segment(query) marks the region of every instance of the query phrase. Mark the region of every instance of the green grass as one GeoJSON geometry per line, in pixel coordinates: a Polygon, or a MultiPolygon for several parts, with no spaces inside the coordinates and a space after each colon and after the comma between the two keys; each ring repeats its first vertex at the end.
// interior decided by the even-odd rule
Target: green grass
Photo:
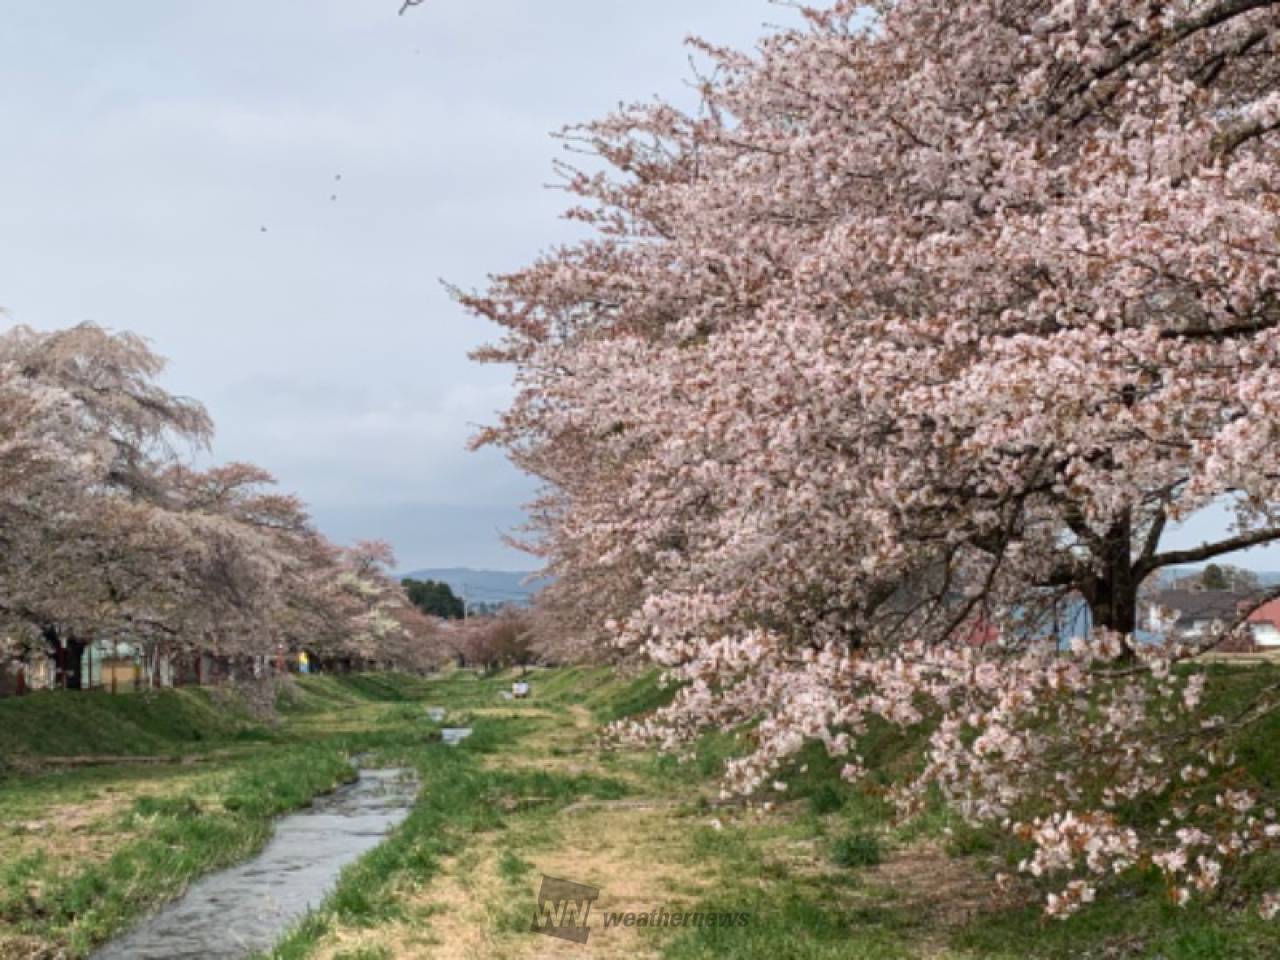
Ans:
{"type": "Polygon", "coordinates": [[[838,866],[846,868],[873,866],[880,864],[884,857],[882,843],[876,834],[864,831],[858,831],[840,837],[832,844],[831,859],[838,866]]]}
{"type": "Polygon", "coordinates": [[[668,780],[687,785],[701,785],[721,776],[724,772],[726,762],[729,758],[740,755],[749,747],[746,740],[727,733],[709,732],[702,735],[683,755],[652,753],[648,758],[652,776],[660,780],[668,780]]]}
{"type": "Polygon", "coordinates": [[[302,805],[354,775],[343,751],[332,745],[312,744],[252,757],[228,772],[220,789],[221,809],[214,807],[203,793],[140,797],[108,828],[132,838],[104,861],[69,870],[63,859],[40,853],[0,863],[0,925],[11,933],[37,936],[64,946],[71,956],[82,956],[156,903],[179,894],[194,876],[236,862],[257,851],[268,839],[274,817],[302,805]]]}
{"type": "Polygon", "coordinates": [[[766,896],[745,891],[719,901],[705,901],[697,905],[696,911],[731,917],[745,916],[745,922],[720,923],[681,929],[670,942],[664,945],[662,955],[669,960],[708,960],[725,957],[746,960],[903,960],[913,956],[902,936],[903,925],[897,916],[881,917],[830,908],[802,890],[787,890],[766,896]]]}
{"type": "Polygon", "coordinates": [[[534,870],[532,864],[510,851],[504,851],[499,861],[498,868],[500,875],[506,880],[513,883],[521,881],[534,870]]]}
{"type": "Polygon", "coordinates": [[[367,947],[365,948],[357,948],[353,950],[340,952],[335,955],[335,960],[394,960],[392,953],[385,948],[367,947]]]}
{"type": "Polygon", "coordinates": [[[915,956],[910,944],[919,931],[921,918],[910,910],[886,903],[869,909],[850,902],[851,883],[820,875],[797,875],[768,854],[769,842],[806,839],[813,835],[814,822],[802,819],[797,821],[776,820],[757,826],[698,830],[694,838],[694,856],[714,872],[716,892],[687,909],[701,913],[733,916],[735,921],[682,929],[662,944],[662,956],[671,960],[709,960],[720,956],[749,960],[894,960],[915,956]]]}
{"type": "MultiPolygon", "coordinates": [[[[0,822],[37,821],[47,809],[95,803],[119,790],[134,798],[108,827],[125,839],[103,862],[72,870],[46,855],[0,859],[0,930],[43,936],[76,957],[203,871],[246,856],[263,843],[272,820],[350,773],[344,757],[356,752],[415,769],[423,788],[408,818],[382,844],[347,869],[326,901],[287,934],[270,956],[284,960],[308,957],[331,932],[425,919],[408,906],[408,894],[434,878],[444,857],[461,853],[482,833],[504,831],[496,871],[509,893],[491,920],[505,936],[523,936],[538,853],[564,834],[560,810],[583,797],[614,799],[633,791],[684,798],[672,811],[672,830],[688,835],[689,857],[711,882],[686,909],[748,920],[641,932],[669,960],[721,957],[892,960],[919,955],[926,940],[933,955],[961,960],[1105,957],[1228,960],[1280,956],[1279,928],[1236,906],[1280,886],[1280,858],[1260,858],[1244,871],[1224,902],[1177,909],[1167,904],[1159,878],[1135,871],[1113,880],[1098,903],[1065,921],[1046,922],[1036,898],[942,928],[936,915],[887,886],[876,866],[923,840],[972,865],[976,879],[1007,869],[1019,850],[999,830],[963,826],[936,796],[918,820],[900,825],[885,798],[885,787],[919,767],[925,731],[872,726],[862,751],[873,776],[856,785],[839,778],[843,761],[811,743],[780,776],[788,790],[770,796],[780,809],[763,819],[726,812],[727,827],[713,831],[707,801],[727,760],[748,748],[750,731],[707,734],[692,745],[688,758],[596,752],[589,739],[542,739],[587,715],[598,725],[652,711],[672,696],[653,673],[619,676],[601,667],[530,671],[531,712],[502,698],[518,670],[487,677],[463,670],[430,680],[390,676],[307,676],[285,690],[274,730],[254,725],[234,700],[187,689],[148,697],[60,694],[0,702],[0,745],[27,759],[45,753],[197,755],[197,764],[50,770],[0,781],[0,822]],[[426,705],[441,705],[476,729],[457,749],[440,745],[438,727],[423,716],[426,705]],[[575,755],[569,771],[503,765],[503,754],[575,755]],[[796,870],[795,850],[812,850],[807,869],[796,870]],[[173,788],[180,778],[196,778],[192,787],[173,788]]],[[[1280,716],[1243,732],[1235,746],[1241,763],[1263,787],[1280,786],[1280,716]]],[[[1215,711],[1230,712],[1280,671],[1212,668],[1209,697],[1215,711]]],[[[335,954],[348,960],[373,960],[391,955],[382,947],[365,947],[335,954]]],[[[1134,815],[1159,816],[1158,803],[1134,815]]]]}
{"type": "MultiPolygon", "coordinates": [[[[1180,908],[1169,904],[1164,883],[1155,871],[1134,869],[1103,884],[1096,902],[1065,921],[1045,921],[1039,899],[1023,908],[996,913],[956,933],[954,947],[997,960],[1032,957],[1054,960],[1087,956],[1115,956],[1175,960],[1240,960],[1280,956],[1280,924],[1261,920],[1252,906],[1262,894],[1280,890],[1280,856],[1270,852],[1253,858],[1234,874],[1233,882],[1218,898],[1180,908]]],[[[1280,715],[1272,715],[1238,732],[1232,740],[1239,774],[1266,792],[1280,789],[1280,715]]],[[[1240,667],[1208,665],[1205,711],[1230,716],[1242,709],[1261,689],[1280,681],[1280,670],[1270,665],[1240,667]]],[[[956,825],[946,846],[953,856],[974,856],[994,869],[1008,869],[1023,852],[1019,845],[994,828],[970,828],[956,825]]],[[[1128,822],[1149,827],[1168,813],[1168,797],[1158,797],[1118,808],[1128,822]]],[[[1212,802],[1212,785],[1208,785],[1201,798],[1212,802]]]]}
{"type": "Polygon", "coordinates": [[[659,671],[651,670],[631,678],[615,678],[607,685],[602,685],[588,697],[587,704],[598,723],[605,724],[649,713],[670,703],[679,689],[674,685],[662,685],[659,671]]]}
{"type": "Polygon", "coordinates": [[[218,742],[230,740],[258,728],[234,696],[204,689],[188,688],[113,695],[104,691],[40,691],[24,697],[0,699],[0,757],[20,757],[109,755],[129,756],[166,755],[203,750],[218,742]]]}
{"type": "Polygon", "coordinates": [[[421,751],[440,737],[410,701],[423,685],[418,677],[302,677],[282,703],[283,722],[272,729],[252,721],[233,692],[191,689],[121,694],[59,691],[0,701],[0,742],[25,772],[0,776],[0,822],[10,826],[8,847],[0,836],[0,956],[6,939],[29,937],[71,957],[80,957],[158,903],[181,893],[193,877],[251,856],[268,840],[274,819],[353,777],[351,754],[389,749],[421,751]],[[40,765],[47,756],[151,757],[160,762],[82,766],[40,765]],[[77,849],[80,837],[100,853],[87,858],[62,853],[77,849]],[[60,817],[81,816],[74,829],[63,827],[60,817]]]}
{"type": "Polygon", "coordinates": [[[1272,960],[1280,949],[1274,922],[1263,921],[1255,914],[1196,905],[1180,908],[1168,904],[1152,890],[1131,887],[1121,895],[1101,901],[1066,920],[1046,921],[1038,905],[985,917],[982,922],[970,924],[953,938],[953,946],[969,955],[996,960],[1020,960],[1031,957],[1047,960],[1075,960],[1082,957],[1116,957],[1180,960],[1272,960]]]}
{"type": "MultiPolygon", "coordinates": [[[[997,827],[968,827],[935,795],[919,818],[901,824],[884,798],[884,788],[919,769],[927,729],[904,730],[874,723],[859,747],[872,774],[856,786],[839,779],[840,758],[829,758],[819,744],[809,744],[779,776],[789,789],[774,797],[785,809],[774,824],[713,832],[697,838],[700,861],[719,866],[723,889],[698,905],[699,909],[754,907],[750,926],[685,931],[664,946],[664,956],[681,960],[714,956],[834,958],[917,955],[907,946],[924,934],[947,945],[951,956],[968,960],[1116,958],[1243,960],[1280,957],[1280,923],[1263,921],[1247,906],[1265,892],[1280,890],[1280,857],[1265,854],[1237,874],[1235,884],[1217,901],[1182,909],[1170,905],[1158,875],[1133,871],[1108,883],[1098,902],[1066,921],[1046,921],[1039,893],[1032,891],[1024,906],[1000,908],[948,929],[921,929],[921,918],[895,904],[890,890],[877,890],[866,907],[850,907],[848,898],[859,890],[861,871],[891,858],[895,849],[921,841],[941,843],[949,856],[973,862],[977,878],[1007,872],[1025,850],[997,827]],[[789,874],[760,852],[763,838],[784,834],[816,843],[836,865],[848,871],[843,891],[789,874]]],[[[1263,790],[1280,788],[1280,716],[1276,714],[1242,732],[1233,743],[1239,764],[1263,790]]],[[[708,785],[726,760],[745,746],[727,734],[707,734],[694,745],[691,759],[657,758],[652,764],[660,777],[708,785]]],[[[1244,668],[1209,667],[1208,711],[1231,715],[1280,676],[1276,667],[1244,668]]],[[[1126,813],[1147,823],[1165,814],[1158,801],[1126,813]]]]}
{"type": "MultiPolygon", "coordinates": [[[[472,736],[453,749],[438,743],[425,750],[387,742],[378,751],[380,762],[406,765],[416,770],[422,784],[419,798],[407,819],[378,847],[344,870],[335,889],[319,909],[308,915],[270,953],[271,960],[297,960],[311,955],[320,940],[338,927],[370,927],[403,918],[402,908],[392,892],[399,883],[419,884],[436,874],[441,858],[460,849],[473,834],[505,828],[509,816],[548,815],[581,797],[616,798],[627,793],[624,783],[592,775],[569,776],[539,771],[486,769],[478,760],[484,754],[514,740],[523,723],[522,719],[477,718],[472,736]]],[[[523,868],[508,860],[505,868],[508,874],[523,868]]],[[[439,699],[440,689],[431,691],[439,699]]]]}
{"type": "Polygon", "coordinates": [[[514,680],[521,679],[531,683],[532,702],[549,706],[582,705],[600,725],[649,712],[669,702],[676,692],[674,687],[660,685],[658,670],[621,674],[608,667],[578,666],[558,669],[513,669],[486,676],[467,670],[455,670],[441,678],[428,681],[424,688],[429,698],[457,709],[491,706],[503,702],[502,693],[509,691],[514,680]]]}
{"type": "Polygon", "coordinates": [[[283,688],[277,706],[285,713],[323,712],[367,703],[405,703],[419,701],[430,686],[426,678],[397,674],[361,674],[329,675],[295,676],[293,683],[283,688]]]}

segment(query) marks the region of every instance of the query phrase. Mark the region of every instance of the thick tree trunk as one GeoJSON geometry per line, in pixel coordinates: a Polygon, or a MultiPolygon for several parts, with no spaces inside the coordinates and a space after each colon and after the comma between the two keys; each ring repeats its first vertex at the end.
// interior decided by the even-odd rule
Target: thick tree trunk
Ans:
{"type": "Polygon", "coordinates": [[[41,628],[41,634],[46,646],[46,654],[54,665],[53,688],[64,688],[66,684],[66,654],[59,631],[56,626],[46,625],[41,628]]]}
{"type": "Polygon", "coordinates": [[[1137,594],[1139,586],[1131,557],[1131,524],[1127,518],[1111,527],[1101,542],[1101,569],[1084,586],[1083,592],[1090,609],[1092,627],[1109,629],[1125,635],[1131,635],[1137,630],[1138,614],[1137,594]]]}
{"type": "Polygon", "coordinates": [[[82,669],[83,657],[86,646],[86,642],[70,636],[65,639],[65,658],[64,662],[65,680],[65,688],[72,690],[82,690],[85,686],[85,680],[82,669]]]}

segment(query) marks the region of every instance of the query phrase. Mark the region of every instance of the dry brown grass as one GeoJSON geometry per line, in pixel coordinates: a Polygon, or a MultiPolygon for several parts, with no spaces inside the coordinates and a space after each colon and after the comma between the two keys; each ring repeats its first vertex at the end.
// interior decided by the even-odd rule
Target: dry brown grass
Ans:
{"type": "Polygon", "coordinates": [[[445,862],[436,881],[405,898],[410,921],[367,931],[343,931],[326,943],[317,956],[332,960],[359,949],[381,948],[404,960],[527,960],[565,956],[565,943],[529,934],[541,873],[600,887],[601,895],[593,907],[589,943],[574,947],[574,956],[590,960],[657,957],[655,946],[637,928],[604,927],[601,917],[606,912],[641,912],[690,906],[708,881],[691,862],[685,838],[665,809],[605,806],[569,814],[553,842],[520,852],[534,864],[534,871],[516,886],[500,875],[497,863],[520,833],[518,818],[507,832],[478,840],[468,851],[445,862]]]}
{"type": "Polygon", "coordinates": [[[953,928],[961,926],[977,915],[990,910],[999,898],[992,875],[981,870],[971,859],[950,857],[938,842],[921,841],[898,851],[884,863],[867,871],[867,879],[895,891],[897,902],[919,916],[928,917],[930,927],[953,928]]]}
{"type": "MultiPolygon", "coordinates": [[[[536,735],[520,738],[483,761],[495,767],[604,775],[630,782],[633,794],[621,800],[582,799],[548,817],[545,811],[511,808],[504,831],[474,837],[463,852],[445,860],[431,881],[395,891],[406,919],[372,929],[340,929],[323,941],[315,956],[328,960],[360,955],[385,955],[401,960],[539,960],[572,956],[592,960],[659,957],[663,940],[657,930],[603,925],[605,913],[693,910],[729,880],[719,859],[701,860],[695,848],[695,830],[708,819],[682,815],[697,797],[697,787],[658,782],[627,754],[614,763],[603,763],[590,713],[580,707],[554,711],[529,704],[471,710],[474,714],[542,720],[536,735]],[[601,895],[591,908],[589,941],[583,946],[533,934],[530,929],[542,875],[598,886],[601,895]],[[502,870],[503,857],[516,855],[530,867],[518,880],[502,870]]],[[[946,945],[948,933],[995,903],[992,879],[969,860],[952,860],[935,841],[922,841],[892,852],[884,864],[860,872],[856,878],[831,863],[825,839],[777,827],[804,812],[800,804],[775,810],[766,821],[755,811],[734,807],[714,811],[729,829],[744,830],[743,843],[758,843],[767,869],[752,877],[735,876],[733,880],[767,888],[781,875],[809,890],[823,890],[833,910],[884,906],[920,919],[910,935],[915,956],[935,960],[952,956],[946,945]]]]}
{"type": "Polygon", "coordinates": [[[217,775],[209,772],[193,772],[188,775],[126,780],[106,791],[76,802],[57,803],[40,809],[37,816],[12,820],[0,834],[0,859],[8,860],[41,855],[56,863],[65,863],[68,870],[78,870],[87,864],[104,862],[134,838],[135,833],[122,827],[123,817],[141,797],[158,798],[193,793],[206,802],[215,795],[213,781],[217,775]]]}
{"type": "Polygon", "coordinates": [[[8,935],[0,934],[0,960],[63,960],[66,955],[63,950],[39,938],[16,935],[8,935]]]}
{"type": "MultiPolygon", "coordinates": [[[[559,812],[550,822],[541,814],[513,814],[504,832],[477,838],[463,854],[445,860],[437,877],[422,888],[400,892],[409,920],[370,930],[342,930],[327,939],[316,955],[323,960],[334,960],[361,950],[383,949],[398,960],[528,960],[563,957],[568,946],[584,960],[657,957],[655,946],[638,928],[603,927],[603,912],[641,912],[690,904],[707,882],[689,856],[687,832],[672,818],[673,798],[650,796],[617,801],[580,801],[559,812]],[[591,911],[591,933],[586,945],[571,945],[549,937],[530,935],[538,888],[544,874],[600,887],[601,894],[591,911]],[[499,861],[510,850],[532,865],[532,870],[516,883],[500,874],[499,861]]],[[[526,741],[486,758],[486,763],[507,768],[552,770],[567,774],[592,773],[642,783],[642,777],[624,767],[603,770],[595,744],[595,731],[588,711],[575,705],[567,713],[510,706],[471,711],[477,714],[532,717],[561,721],[547,724],[533,745],[526,741]]]]}

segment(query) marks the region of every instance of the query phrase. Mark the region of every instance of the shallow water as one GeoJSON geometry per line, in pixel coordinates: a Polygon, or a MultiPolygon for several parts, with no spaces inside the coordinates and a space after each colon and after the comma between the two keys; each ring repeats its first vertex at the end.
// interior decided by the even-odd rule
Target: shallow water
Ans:
{"type": "Polygon", "coordinates": [[[320,903],[333,886],[340,869],[380,843],[384,836],[407,816],[417,788],[402,770],[360,770],[359,780],[317,800],[311,807],[280,819],[268,845],[254,859],[197,880],[182,897],[140,922],[135,928],[92,955],[93,960],[236,960],[270,948],[291,924],[320,903]]]}

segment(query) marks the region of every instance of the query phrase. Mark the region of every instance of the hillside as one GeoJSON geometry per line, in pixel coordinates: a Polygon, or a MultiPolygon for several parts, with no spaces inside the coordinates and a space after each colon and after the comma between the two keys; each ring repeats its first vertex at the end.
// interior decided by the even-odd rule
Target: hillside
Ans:
{"type": "Polygon", "coordinates": [[[478,570],[467,568],[433,568],[406,572],[400,575],[402,579],[433,580],[448,584],[454,593],[472,603],[501,604],[505,603],[526,604],[547,581],[539,577],[526,583],[534,574],[530,571],[510,571],[478,570]]]}

